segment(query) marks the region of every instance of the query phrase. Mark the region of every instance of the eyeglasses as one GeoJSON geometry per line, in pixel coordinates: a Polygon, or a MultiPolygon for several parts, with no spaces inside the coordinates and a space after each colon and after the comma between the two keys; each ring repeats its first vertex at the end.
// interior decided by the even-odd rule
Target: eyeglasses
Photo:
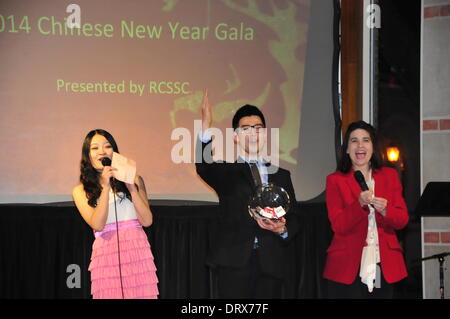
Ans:
{"type": "Polygon", "coordinates": [[[238,130],[242,133],[247,135],[252,133],[252,129],[257,133],[258,133],[262,132],[265,127],[261,124],[256,124],[254,125],[244,125],[238,128],[238,130]]]}

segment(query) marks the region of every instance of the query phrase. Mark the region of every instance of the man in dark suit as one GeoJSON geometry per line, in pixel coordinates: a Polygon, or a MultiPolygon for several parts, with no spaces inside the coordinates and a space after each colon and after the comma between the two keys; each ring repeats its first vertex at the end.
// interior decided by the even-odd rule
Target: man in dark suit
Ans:
{"type": "Polygon", "coordinates": [[[286,280],[286,267],[289,262],[288,245],[297,233],[299,228],[296,214],[297,204],[289,172],[281,168],[274,168],[260,158],[260,153],[266,142],[265,121],[263,114],[257,107],[249,105],[242,106],[233,116],[234,141],[241,153],[235,163],[215,162],[211,161],[211,151],[204,149],[210,147],[211,136],[208,130],[211,124],[211,107],[206,90],[205,92],[202,113],[202,131],[197,146],[197,154],[201,153],[201,160],[196,160],[197,172],[205,182],[213,188],[219,197],[219,217],[211,230],[212,240],[208,257],[208,264],[213,267],[217,283],[216,298],[281,298],[285,296],[286,280]],[[290,210],[278,223],[267,219],[254,219],[248,212],[249,199],[253,195],[257,185],[271,183],[286,189],[290,198],[290,210]]]}

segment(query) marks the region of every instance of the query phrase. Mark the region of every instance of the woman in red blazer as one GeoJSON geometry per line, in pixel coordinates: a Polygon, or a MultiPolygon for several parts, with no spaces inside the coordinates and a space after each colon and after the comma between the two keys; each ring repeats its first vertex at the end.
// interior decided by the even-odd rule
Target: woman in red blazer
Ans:
{"type": "Polygon", "coordinates": [[[401,247],[394,231],[404,228],[409,220],[407,209],[402,194],[402,187],[397,173],[393,168],[382,167],[381,155],[377,142],[375,130],[372,126],[363,121],[351,123],[346,133],[341,150],[342,155],[336,172],[327,177],[326,188],[326,200],[329,218],[334,235],[332,242],[327,251],[327,258],[323,276],[328,280],[328,292],[330,298],[393,298],[393,288],[392,284],[406,277],[407,273],[401,247]],[[356,170],[360,170],[370,190],[363,191],[353,175],[356,170]]]}

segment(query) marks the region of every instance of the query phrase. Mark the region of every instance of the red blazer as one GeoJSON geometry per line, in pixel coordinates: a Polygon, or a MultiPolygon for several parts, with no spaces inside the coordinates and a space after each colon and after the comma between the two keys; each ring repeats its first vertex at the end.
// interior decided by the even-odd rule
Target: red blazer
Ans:
{"type": "MultiPolygon", "coordinates": [[[[327,279],[344,284],[352,284],[359,274],[359,270],[363,248],[366,244],[366,240],[368,225],[368,217],[369,209],[361,207],[358,200],[361,189],[354,177],[352,169],[349,173],[345,174],[338,171],[328,176],[326,183],[326,200],[328,215],[334,235],[332,242],[327,251],[327,258],[323,276],[327,279]]],[[[386,216],[384,217],[376,211],[376,219],[379,241],[381,269],[387,283],[393,283],[405,278],[407,274],[401,247],[394,231],[405,227],[409,219],[407,209],[402,194],[402,187],[397,172],[391,168],[384,167],[373,171],[373,177],[375,181],[375,196],[387,199],[386,216]]]]}

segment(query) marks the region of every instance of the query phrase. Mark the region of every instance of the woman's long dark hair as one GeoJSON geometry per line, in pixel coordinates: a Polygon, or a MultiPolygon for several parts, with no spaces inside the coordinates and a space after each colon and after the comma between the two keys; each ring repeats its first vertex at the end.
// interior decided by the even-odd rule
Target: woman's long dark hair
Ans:
{"type": "MultiPolygon", "coordinates": [[[[88,204],[93,207],[96,207],[98,198],[99,198],[102,190],[100,183],[100,174],[92,165],[90,157],[90,149],[92,138],[97,134],[105,137],[113,148],[114,152],[119,153],[117,145],[112,135],[107,131],[100,129],[91,130],[86,136],[82,148],[82,156],[80,166],[80,181],[83,185],[88,200],[88,204]]],[[[126,186],[123,182],[116,180],[111,186],[115,193],[121,193],[125,194],[121,198],[122,201],[125,197],[131,200],[131,195],[126,186]]]]}
{"type": "Polygon", "coordinates": [[[373,170],[381,168],[383,164],[380,148],[375,128],[371,125],[363,121],[357,121],[350,124],[345,134],[342,145],[340,151],[338,165],[337,169],[343,173],[348,173],[352,167],[352,163],[347,151],[350,136],[353,131],[357,129],[362,129],[368,132],[370,136],[372,142],[373,148],[373,153],[369,163],[370,166],[373,170]]]}

